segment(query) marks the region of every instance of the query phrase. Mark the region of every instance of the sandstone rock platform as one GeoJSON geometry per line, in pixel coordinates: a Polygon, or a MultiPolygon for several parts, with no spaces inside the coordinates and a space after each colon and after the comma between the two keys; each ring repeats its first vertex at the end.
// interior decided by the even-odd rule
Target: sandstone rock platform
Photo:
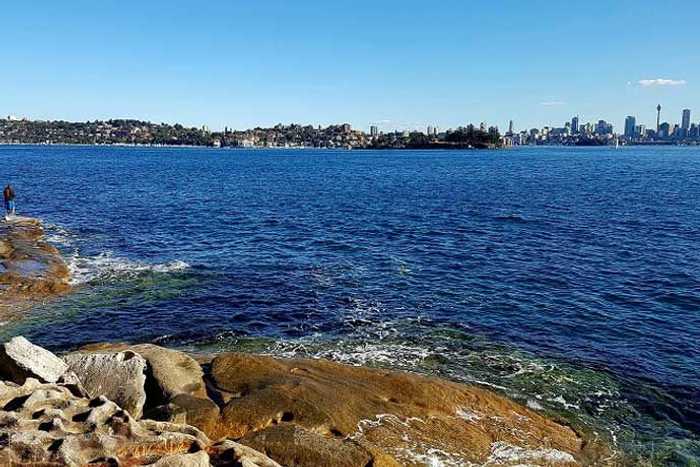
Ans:
{"type": "Polygon", "coordinates": [[[8,306],[20,304],[29,301],[41,300],[68,292],[71,288],[69,282],[69,269],[56,248],[47,243],[44,237],[44,230],[39,220],[27,217],[12,216],[0,222],[0,305],[8,306]]]}
{"type": "Polygon", "coordinates": [[[34,465],[115,465],[288,467],[386,467],[439,465],[448,466],[496,466],[539,465],[546,466],[615,465],[609,449],[605,444],[488,390],[415,374],[350,366],[323,360],[283,359],[257,355],[230,353],[194,359],[181,352],[150,345],[98,344],[62,357],[70,365],[56,383],[36,380],[33,373],[0,384],[0,464],[11,461],[34,465]],[[70,362],[90,362],[96,359],[110,362],[110,371],[118,374],[128,367],[137,377],[123,378],[124,385],[144,392],[143,405],[130,411],[114,402],[120,397],[118,377],[111,385],[94,384],[94,373],[70,362]],[[130,368],[134,361],[140,362],[139,368],[130,368]]]}

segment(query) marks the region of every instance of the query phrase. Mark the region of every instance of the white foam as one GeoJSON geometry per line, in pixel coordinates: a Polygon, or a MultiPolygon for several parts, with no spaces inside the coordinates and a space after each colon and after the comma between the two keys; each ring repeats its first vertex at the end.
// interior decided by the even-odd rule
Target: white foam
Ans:
{"type": "MultiPolygon", "coordinates": [[[[448,452],[420,441],[411,438],[407,430],[402,437],[403,441],[409,446],[394,450],[393,454],[400,461],[405,461],[406,464],[418,464],[433,467],[461,467],[472,466],[473,464],[465,462],[462,456],[448,452]]],[[[349,437],[357,441],[361,440],[367,431],[382,426],[392,426],[397,431],[403,431],[403,429],[414,428],[416,423],[425,423],[425,421],[416,417],[403,418],[392,414],[379,414],[373,419],[368,419],[362,420],[358,423],[357,431],[349,437]]]]}
{"type": "Polygon", "coordinates": [[[66,229],[60,226],[52,224],[45,224],[46,234],[46,240],[50,243],[61,246],[67,247],[73,245],[73,240],[76,236],[70,232],[66,229]]]}
{"type": "Polygon", "coordinates": [[[549,448],[528,449],[499,441],[491,444],[491,453],[485,465],[501,465],[505,463],[509,465],[513,463],[528,463],[532,462],[541,463],[575,463],[575,459],[573,455],[567,452],[549,448]]]}
{"type": "Polygon", "coordinates": [[[455,456],[440,449],[434,448],[428,448],[425,453],[422,453],[406,449],[396,453],[398,458],[409,462],[412,464],[421,464],[427,467],[473,467],[475,464],[467,462],[459,456],[455,456]]]}
{"type": "Polygon", "coordinates": [[[571,409],[580,410],[580,406],[576,404],[570,403],[566,401],[563,396],[560,395],[556,397],[547,399],[551,402],[553,402],[559,404],[565,408],[566,409],[571,409]]]}
{"type": "Polygon", "coordinates": [[[457,416],[469,422],[474,422],[480,420],[483,415],[475,411],[472,411],[468,409],[459,407],[461,408],[457,408],[456,413],[457,416]]]}
{"type": "Polygon", "coordinates": [[[75,285],[112,280],[118,278],[128,278],[149,272],[164,273],[181,271],[190,268],[189,264],[183,261],[178,260],[159,264],[152,264],[131,260],[125,258],[114,256],[111,252],[107,252],[91,257],[84,257],[77,254],[69,258],[68,265],[71,275],[71,283],[75,285]]]}
{"type": "Polygon", "coordinates": [[[544,408],[540,403],[534,400],[530,399],[528,399],[527,402],[527,407],[531,408],[530,409],[542,411],[544,408]]]}
{"type": "Polygon", "coordinates": [[[335,348],[321,349],[313,349],[313,342],[308,347],[302,342],[282,342],[277,343],[269,353],[287,358],[292,358],[300,356],[310,356],[314,358],[323,358],[346,364],[358,366],[386,365],[396,368],[413,369],[431,355],[431,351],[424,348],[400,344],[385,344],[361,343],[345,346],[341,345],[335,348]]]}

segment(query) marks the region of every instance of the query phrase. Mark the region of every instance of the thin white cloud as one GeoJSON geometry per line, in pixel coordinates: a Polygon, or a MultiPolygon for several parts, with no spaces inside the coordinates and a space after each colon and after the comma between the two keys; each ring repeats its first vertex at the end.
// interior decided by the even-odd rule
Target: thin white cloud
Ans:
{"type": "Polygon", "coordinates": [[[638,84],[643,87],[669,86],[681,86],[687,84],[686,80],[678,80],[670,79],[658,78],[656,79],[647,79],[639,80],[638,84]]]}
{"type": "Polygon", "coordinates": [[[546,102],[541,102],[540,105],[549,107],[552,106],[559,106],[566,105],[566,102],[562,101],[544,101],[546,102]]]}

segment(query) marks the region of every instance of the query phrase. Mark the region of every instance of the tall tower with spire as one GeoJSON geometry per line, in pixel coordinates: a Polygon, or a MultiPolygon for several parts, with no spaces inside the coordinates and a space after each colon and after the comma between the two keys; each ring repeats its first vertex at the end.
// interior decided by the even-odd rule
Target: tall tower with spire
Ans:
{"type": "Polygon", "coordinates": [[[661,110],[662,108],[660,104],[658,105],[657,106],[657,123],[656,130],[657,134],[658,134],[660,127],[660,118],[661,110]]]}

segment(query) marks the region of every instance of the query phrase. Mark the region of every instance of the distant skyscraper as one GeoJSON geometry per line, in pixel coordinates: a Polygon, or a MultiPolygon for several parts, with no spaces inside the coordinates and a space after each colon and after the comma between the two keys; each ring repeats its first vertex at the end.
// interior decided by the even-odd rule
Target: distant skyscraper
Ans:
{"type": "Polygon", "coordinates": [[[510,120],[509,125],[509,127],[508,134],[511,135],[513,134],[513,126],[514,128],[513,120],[510,120]]]}
{"type": "Polygon", "coordinates": [[[431,126],[427,126],[427,135],[429,136],[433,135],[433,127],[431,126]]]}
{"type": "Polygon", "coordinates": [[[624,136],[628,138],[634,138],[636,135],[636,118],[633,116],[627,116],[625,120],[625,123],[624,136]]]}
{"type": "Polygon", "coordinates": [[[700,127],[697,126],[699,125],[693,124],[692,124],[690,129],[689,132],[689,137],[697,139],[699,136],[700,138],[700,127]]]}
{"type": "Polygon", "coordinates": [[[370,136],[374,137],[378,136],[378,127],[373,125],[370,128],[370,136]]]}
{"type": "Polygon", "coordinates": [[[596,123],[595,133],[599,135],[608,135],[613,133],[613,125],[603,120],[599,120],[597,124],[596,123]]]}
{"type": "Polygon", "coordinates": [[[690,128],[691,113],[690,109],[684,109],[682,113],[682,123],[681,128],[687,132],[690,128]]]}
{"type": "Polygon", "coordinates": [[[579,132],[579,120],[578,116],[576,116],[572,118],[571,125],[571,130],[572,134],[578,134],[579,132]]]}
{"type": "Polygon", "coordinates": [[[661,110],[662,108],[660,104],[658,105],[657,106],[657,125],[656,129],[657,133],[659,132],[660,128],[660,120],[661,110]]]}

